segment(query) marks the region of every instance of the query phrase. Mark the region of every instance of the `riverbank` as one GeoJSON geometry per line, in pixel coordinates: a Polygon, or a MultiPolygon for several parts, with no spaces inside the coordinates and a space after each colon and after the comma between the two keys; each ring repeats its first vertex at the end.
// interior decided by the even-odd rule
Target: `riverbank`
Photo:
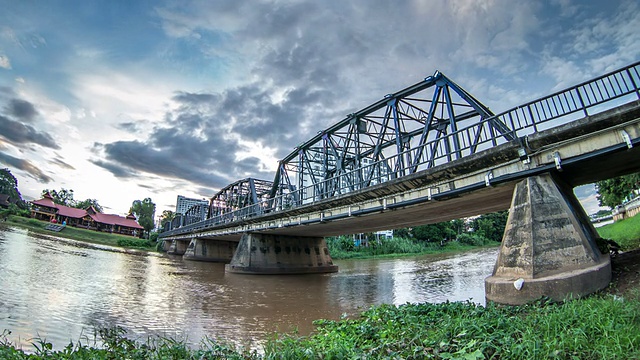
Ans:
{"type": "Polygon", "coordinates": [[[92,343],[85,338],[84,343],[71,343],[64,350],[52,351],[52,344],[36,339],[29,355],[0,336],[0,358],[5,359],[101,359],[124,358],[149,359],[257,359],[394,359],[544,359],[551,358],[570,359],[640,359],[640,291],[637,281],[630,286],[620,286],[637,280],[640,261],[640,251],[632,251],[613,258],[614,279],[610,288],[586,298],[562,303],[549,303],[542,299],[526,306],[499,306],[492,304],[484,307],[468,302],[456,302],[374,306],[357,317],[337,321],[315,320],[316,331],[308,337],[294,334],[277,334],[265,343],[261,352],[236,347],[227,343],[204,338],[198,348],[190,348],[185,341],[168,338],[134,339],[126,337],[123,328],[101,329],[92,343]]]}
{"type": "MultiPolygon", "coordinates": [[[[75,343],[62,350],[52,351],[53,346],[45,341],[34,341],[36,347],[25,349],[36,354],[26,355],[23,350],[12,345],[0,336],[0,358],[16,359],[83,358],[179,358],[276,359],[357,358],[449,358],[492,359],[594,358],[619,359],[640,358],[640,314],[640,250],[629,250],[625,241],[624,252],[612,258],[613,280],[608,288],[589,297],[560,304],[548,303],[542,300],[530,305],[517,307],[497,306],[490,304],[486,307],[464,302],[433,304],[382,305],[373,307],[358,316],[337,321],[319,320],[315,322],[316,330],[312,335],[302,337],[295,334],[276,334],[262,346],[265,351],[258,353],[207,339],[196,349],[189,347],[186,342],[167,338],[137,339],[126,338],[122,329],[106,329],[99,332],[98,342],[81,344],[75,343]]],[[[622,223],[629,232],[634,223],[622,223]]]]}
{"type": "Polygon", "coordinates": [[[156,244],[148,240],[123,235],[101,232],[68,226],[59,232],[44,229],[49,223],[39,220],[12,215],[4,222],[0,223],[5,225],[21,227],[37,233],[59,237],[88,243],[92,244],[105,245],[127,249],[135,249],[149,251],[156,251],[156,244]]]}

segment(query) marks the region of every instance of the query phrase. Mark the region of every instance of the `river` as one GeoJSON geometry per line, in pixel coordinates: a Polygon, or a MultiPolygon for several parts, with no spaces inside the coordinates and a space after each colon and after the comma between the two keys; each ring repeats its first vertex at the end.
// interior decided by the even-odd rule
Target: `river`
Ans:
{"type": "Polygon", "coordinates": [[[96,248],[80,242],[34,233],[24,229],[0,225],[0,333],[4,329],[12,331],[8,339],[28,350],[33,339],[39,337],[53,343],[55,349],[60,349],[72,341],[92,342],[95,327],[121,326],[134,338],[145,339],[150,335],[168,336],[197,344],[204,336],[253,347],[275,331],[296,331],[305,335],[313,330],[312,321],[318,319],[339,319],[344,316],[353,316],[373,305],[385,303],[395,304],[470,300],[484,305],[484,278],[490,275],[497,255],[497,248],[446,256],[423,256],[395,259],[349,260],[334,261],[340,268],[339,273],[316,275],[259,276],[224,273],[224,264],[184,261],[179,257],[139,252],[126,253],[118,249],[106,247],[96,248]]]}

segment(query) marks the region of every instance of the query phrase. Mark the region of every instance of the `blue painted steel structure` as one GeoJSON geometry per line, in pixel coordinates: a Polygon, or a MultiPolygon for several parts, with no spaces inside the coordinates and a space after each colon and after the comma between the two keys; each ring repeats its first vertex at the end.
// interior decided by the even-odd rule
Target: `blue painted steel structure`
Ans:
{"type": "MultiPolygon", "coordinates": [[[[207,228],[263,214],[281,211],[338,196],[386,181],[435,167],[510,141],[520,141],[526,159],[527,144],[523,142],[526,135],[573,121],[636,99],[640,99],[640,61],[625,67],[572,87],[518,106],[496,115],[458,85],[439,72],[408,88],[386,96],[379,101],[347,117],[300,145],[280,162],[273,182],[261,181],[260,196],[251,198],[253,202],[237,201],[238,206],[228,207],[222,212],[212,211],[210,206],[210,219],[161,234],[161,237],[207,228]],[[266,193],[265,184],[272,184],[266,193]]],[[[218,195],[240,183],[249,184],[241,192],[246,200],[248,194],[257,194],[255,186],[245,179],[230,185],[221,191],[218,195]]],[[[224,195],[230,200],[234,196],[224,195]]]]}

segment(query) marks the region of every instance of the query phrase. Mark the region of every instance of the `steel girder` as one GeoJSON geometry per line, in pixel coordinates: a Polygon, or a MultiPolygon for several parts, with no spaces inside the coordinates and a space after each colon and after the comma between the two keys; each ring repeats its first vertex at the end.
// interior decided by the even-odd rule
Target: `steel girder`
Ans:
{"type": "Polygon", "coordinates": [[[269,181],[252,178],[246,178],[228,185],[217,193],[211,198],[207,218],[210,218],[227,214],[243,209],[247,209],[247,215],[260,215],[265,209],[269,194],[273,186],[273,182],[269,181]]]}
{"type": "MultiPolygon", "coordinates": [[[[496,137],[504,136],[507,140],[515,140],[515,134],[484,105],[439,71],[422,81],[401,91],[387,95],[381,100],[357,112],[353,113],[299,146],[280,162],[269,197],[291,202],[297,205],[349,192],[394,178],[403,176],[466,156],[489,146],[495,145],[496,137]]],[[[271,208],[278,210],[283,204],[271,204],[271,208]]]]}
{"type": "Polygon", "coordinates": [[[184,217],[183,225],[187,225],[201,221],[205,219],[209,210],[206,205],[202,204],[197,204],[192,206],[185,212],[184,217]]]}

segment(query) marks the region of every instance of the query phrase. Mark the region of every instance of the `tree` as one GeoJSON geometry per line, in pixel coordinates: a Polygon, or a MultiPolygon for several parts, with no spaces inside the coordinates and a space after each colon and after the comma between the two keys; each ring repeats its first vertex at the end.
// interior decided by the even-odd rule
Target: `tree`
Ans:
{"type": "Polygon", "coordinates": [[[442,241],[446,239],[451,239],[456,236],[456,231],[452,223],[448,221],[434,224],[422,225],[414,227],[411,231],[415,239],[420,241],[433,242],[438,242],[442,241]]]}
{"type": "Polygon", "coordinates": [[[501,211],[482,215],[474,219],[471,224],[474,230],[474,233],[487,239],[496,242],[501,242],[508,217],[508,211],[501,211]]]}
{"type": "Polygon", "coordinates": [[[27,209],[27,206],[26,202],[24,202],[18,189],[18,183],[17,179],[13,176],[8,168],[0,169],[0,194],[4,194],[9,196],[10,200],[14,203],[21,209],[27,209]]]}
{"type": "Polygon", "coordinates": [[[99,204],[97,199],[87,199],[82,201],[78,201],[74,206],[74,207],[82,209],[86,209],[91,206],[98,212],[101,213],[103,212],[103,207],[99,204]]]}
{"type": "Polygon", "coordinates": [[[175,218],[177,214],[174,212],[170,210],[164,210],[160,218],[160,222],[161,226],[164,226],[165,223],[170,222],[175,218]]]}
{"type": "Polygon", "coordinates": [[[154,226],[154,221],[156,205],[153,202],[151,198],[146,198],[143,200],[137,200],[133,201],[130,211],[132,213],[136,216],[138,222],[144,229],[148,233],[154,226]]]}
{"type": "Polygon", "coordinates": [[[597,196],[600,206],[606,206],[612,209],[623,202],[635,190],[640,189],[640,172],[633,174],[627,175],[605,180],[600,181],[595,184],[598,194],[597,196]]]}
{"type": "Polygon", "coordinates": [[[54,203],[61,205],[72,207],[76,206],[76,202],[74,199],[74,192],[72,189],[66,190],[68,189],[61,188],[59,191],[46,189],[42,190],[42,197],[48,192],[52,196],[54,203]]]}

